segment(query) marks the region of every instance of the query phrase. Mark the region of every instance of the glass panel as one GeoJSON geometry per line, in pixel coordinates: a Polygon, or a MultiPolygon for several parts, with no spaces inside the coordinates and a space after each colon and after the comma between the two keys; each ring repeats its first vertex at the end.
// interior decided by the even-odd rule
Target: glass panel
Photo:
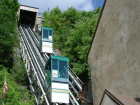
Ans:
{"type": "Polygon", "coordinates": [[[52,36],[52,30],[49,30],[49,36],[52,36]]]}
{"type": "Polygon", "coordinates": [[[58,62],[57,61],[59,60],[53,59],[52,60],[52,70],[58,70],[58,62]]]}
{"type": "Polygon", "coordinates": [[[66,61],[59,61],[59,77],[62,78],[68,78],[68,66],[66,61]]]}
{"type": "Polygon", "coordinates": [[[52,59],[52,77],[56,77],[57,79],[58,75],[58,60],[54,59],[52,59]]]}
{"type": "Polygon", "coordinates": [[[43,30],[43,39],[48,39],[48,30],[43,30]]]}
{"type": "Polygon", "coordinates": [[[52,40],[52,30],[49,30],[49,40],[52,40]]]}

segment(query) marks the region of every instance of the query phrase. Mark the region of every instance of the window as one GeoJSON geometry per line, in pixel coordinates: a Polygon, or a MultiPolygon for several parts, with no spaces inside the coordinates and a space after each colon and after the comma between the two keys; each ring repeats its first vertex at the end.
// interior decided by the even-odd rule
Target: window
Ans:
{"type": "Polygon", "coordinates": [[[52,30],[49,30],[49,36],[52,36],[52,30]]]}
{"type": "Polygon", "coordinates": [[[54,77],[58,78],[58,60],[54,59],[52,59],[52,77],[54,77]]]}
{"type": "Polygon", "coordinates": [[[52,59],[52,77],[60,78],[64,78],[67,79],[68,77],[68,62],[66,61],[56,60],[58,59],[52,59]]]}
{"type": "Polygon", "coordinates": [[[52,70],[58,70],[58,60],[56,59],[52,59],[52,70]]]}
{"type": "Polygon", "coordinates": [[[59,61],[59,77],[62,78],[68,78],[68,66],[66,61],[59,61]]]}
{"type": "Polygon", "coordinates": [[[52,30],[49,30],[49,40],[52,40],[52,30]]]}
{"type": "Polygon", "coordinates": [[[44,30],[43,28],[43,39],[48,39],[48,30],[44,30]]]}

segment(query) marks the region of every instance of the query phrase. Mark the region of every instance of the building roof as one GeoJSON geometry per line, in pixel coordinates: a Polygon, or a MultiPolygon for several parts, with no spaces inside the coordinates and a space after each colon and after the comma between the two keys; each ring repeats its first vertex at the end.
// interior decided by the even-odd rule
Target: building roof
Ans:
{"type": "Polygon", "coordinates": [[[134,98],[126,96],[119,95],[114,92],[113,93],[110,89],[109,92],[106,88],[103,95],[103,96],[101,100],[100,105],[102,105],[102,104],[104,98],[104,96],[106,93],[108,97],[109,95],[109,98],[115,102],[120,105],[140,105],[140,98],[134,98]]]}
{"type": "Polygon", "coordinates": [[[20,10],[22,10],[34,12],[38,12],[38,8],[29,6],[24,5],[20,5],[20,10]]]}
{"type": "Polygon", "coordinates": [[[44,27],[42,27],[42,29],[50,30],[54,30],[52,28],[44,27]]]}
{"type": "Polygon", "coordinates": [[[22,6],[34,8],[38,9],[40,8],[29,6],[19,4],[21,5],[19,6],[22,6]]]}

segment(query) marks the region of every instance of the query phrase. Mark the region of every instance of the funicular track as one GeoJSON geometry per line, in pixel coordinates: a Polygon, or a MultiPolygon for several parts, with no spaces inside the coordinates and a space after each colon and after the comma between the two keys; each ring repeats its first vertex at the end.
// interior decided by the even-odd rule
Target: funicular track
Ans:
{"type": "Polygon", "coordinates": [[[31,91],[34,95],[36,102],[37,105],[41,104],[45,104],[49,105],[49,103],[45,93],[44,85],[41,84],[44,84],[44,80],[41,74],[42,71],[38,70],[40,69],[40,67],[38,63],[35,55],[30,45],[31,44],[26,37],[23,29],[22,28],[21,26],[20,28],[21,37],[20,41],[21,39],[20,43],[21,53],[24,63],[25,61],[25,66],[27,73],[30,84],[30,87],[31,91]]]}
{"type": "MultiPolygon", "coordinates": [[[[48,53],[40,53],[39,50],[39,39],[38,37],[33,30],[29,27],[21,27],[20,25],[21,39],[21,49],[22,57],[25,62],[25,66],[27,71],[29,80],[32,88],[34,87],[35,88],[30,90],[34,90],[34,94],[36,99],[36,103],[38,103],[49,104],[49,103],[45,94],[45,68],[45,63],[48,59],[49,57],[50,56],[46,54],[48,53]],[[32,62],[32,66],[30,69],[30,62],[32,62]],[[43,90],[42,91],[40,87],[42,87],[43,90]],[[28,53],[28,57],[26,54],[25,53],[28,53]],[[38,78],[38,80],[36,80],[37,76],[38,78]],[[24,57],[24,55],[27,56],[27,57],[24,57]],[[34,71],[32,70],[34,67],[34,71]],[[28,61],[29,63],[29,64],[27,63],[28,61]],[[30,79],[31,77],[31,81],[30,79]],[[36,78],[35,77],[36,75],[36,78]]],[[[82,93],[81,92],[83,83],[82,82],[78,77],[72,70],[69,66],[69,90],[70,100],[71,104],[75,105],[79,105],[79,104],[76,98],[78,94],[82,93]]],[[[55,49],[53,52],[53,55],[56,55],[55,49]]]]}
{"type": "MultiPolygon", "coordinates": [[[[75,87],[75,91],[77,94],[81,92],[83,83],[79,78],[72,70],[69,66],[69,68],[70,82],[71,86],[72,84],[74,89],[75,87]],[[77,86],[74,86],[75,85],[77,86]],[[77,88],[79,89],[76,89],[77,88]]],[[[32,37],[38,48],[39,50],[39,38],[38,37],[33,30],[29,27],[28,28],[29,32],[32,37]]],[[[54,48],[53,49],[53,54],[56,55],[57,55],[54,48]]],[[[48,53],[43,53],[44,56],[48,55],[46,54],[48,53]]]]}

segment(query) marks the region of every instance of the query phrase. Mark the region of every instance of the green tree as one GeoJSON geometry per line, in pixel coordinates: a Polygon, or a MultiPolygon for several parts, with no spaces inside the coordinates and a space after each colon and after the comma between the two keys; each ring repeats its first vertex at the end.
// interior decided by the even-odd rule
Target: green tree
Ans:
{"type": "MultiPolygon", "coordinates": [[[[8,105],[33,105],[34,103],[34,97],[30,95],[29,91],[25,88],[21,87],[15,82],[13,81],[11,75],[7,72],[7,68],[6,68],[1,65],[0,66],[0,94],[2,95],[3,93],[4,81],[5,75],[6,77],[6,81],[8,89],[5,96],[5,104],[8,105]],[[31,96],[31,100],[30,98],[31,96]]],[[[2,97],[1,97],[0,102],[1,105],[3,102],[3,101],[2,97]]]]}
{"type": "Polygon", "coordinates": [[[17,37],[15,33],[16,21],[16,11],[18,10],[19,6],[18,2],[16,1],[18,0],[4,0],[0,1],[0,64],[2,64],[6,66],[7,67],[11,67],[12,65],[13,48],[14,44],[16,44],[16,40],[14,39],[18,39],[15,37],[17,37]]]}
{"type": "MultiPolygon", "coordinates": [[[[6,80],[8,87],[8,89],[6,93],[5,101],[6,105],[30,105],[34,104],[34,99],[30,94],[28,89],[24,88],[21,84],[27,84],[26,76],[25,75],[26,73],[23,62],[21,61],[19,57],[15,56],[16,59],[13,63],[14,53],[15,55],[14,49],[15,45],[17,47],[19,47],[19,44],[18,35],[16,31],[17,21],[16,22],[17,16],[16,14],[19,7],[19,5],[18,0],[0,0],[0,65],[0,94],[2,95],[3,92],[4,78],[6,75],[6,80]],[[15,65],[15,61],[19,63],[19,65],[15,65]],[[20,84],[17,84],[18,83],[20,84]]],[[[3,101],[1,96],[0,103],[1,105],[3,101]]]]}
{"type": "Polygon", "coordinates": [[[68,41],[64,44],[66,45],[65,52],[65,56],[68,56],[70,59],[70,64],[73,68],[73,69],[76,73],[77,74],[82,77],[83,80],[87,80],[88,78],[86,77],[90,77],[90,70],[87,64],[86,57],[86,56],[88,52],[91,41],[96,27],[97,23],[101,10],[99,7],[98,9],[91,12],[86,12],[88,13],[82,12],[81,15],[82,13],[82,18],[78,20],[74,26],[75,28],[71,30],[71,34],[68,39],[68,41]]]}
{"type": "Polygon", "coordinates": [[[53,38],[53,46],[61,51],[63,57],[64,56],[69,57],[70,61],[69,63],[72,68],[76,74],[77,74],[83,79],[81,80],[86,80],[90,78],[90,71],[88,65],[87,66],[86,56],[88,52],[91,41],[94,34],[94,33],[101,10],[101,8],[100,7],[95,10],[89,12],[83,11],[78,11],[74,8],[72,7],[62,13],[58,7],[57,7],[50,11],[50,15],[46,12],[44,12],[44,21],[45,19],[44,26],[47,27],[52,27],[54,31],[53,38]]]}

